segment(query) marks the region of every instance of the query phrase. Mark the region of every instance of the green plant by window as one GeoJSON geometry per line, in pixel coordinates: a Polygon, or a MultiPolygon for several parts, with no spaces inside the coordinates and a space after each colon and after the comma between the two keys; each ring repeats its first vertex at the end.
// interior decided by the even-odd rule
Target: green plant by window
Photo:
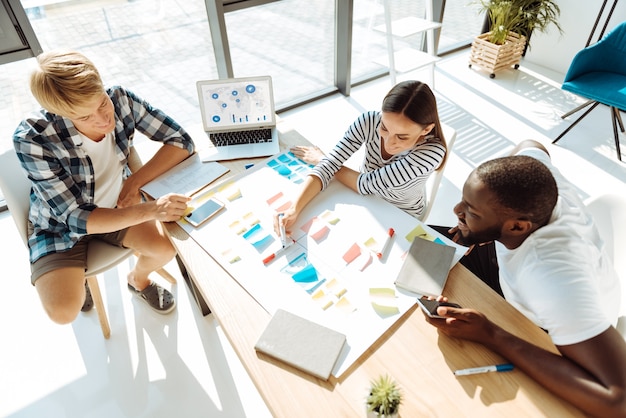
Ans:
{"type": "Polygon", "coordinates": [[[534,29],[543,33],[550,24],[554,24],[561,34],[562,30],[557,20],[560,15],[560,10],[557,4],[551,0],[478,0],[481,10],[487,12],[490,21],[491,33],[489,41],[496,44],[501,45],[505,42],[510,31],[523,35],[527,38],[534,29]]]}
{"type": "Polygon", "coordinates": [[[402,394],[397,383],[390,377],[385,375],[371,381],[370,393],[366,400],[366,404],[368,411],[372,411],[383,417],[387,417],[396,413],[397,413],[402,400],[402,394]]]}

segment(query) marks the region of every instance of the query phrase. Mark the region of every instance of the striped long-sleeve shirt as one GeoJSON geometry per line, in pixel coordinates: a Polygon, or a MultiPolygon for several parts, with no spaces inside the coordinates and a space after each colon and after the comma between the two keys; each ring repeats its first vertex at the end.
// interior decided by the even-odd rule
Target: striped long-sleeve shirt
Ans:
{"type": "Polygon", "coordinates": [[[402,153],[392,156],[388,161],[382,158],[381,141],[378,128],[381,122],[381,113],[377,111],[371,111],[363,114],[349,127],[342,139],[310,173],[321,179],[322,185],[322,190],[326,188],[335,174],[348,159],[363,146],[365,146],[364,160],[361,165],[357,185],[358,192],[364,195],[369,194],[376,195],[391,203],[415,217],[421,214],[425,205],[425,198],[424,187],[429,175],[438,167],[445,157],[446,150],[444,145],[439,141],[430,140],[402,153]]]}
{"type": "MultiPolygon", "coordinates": [[[[45,255],[70,249],[83,236],[87,234],[87,218],[96,207],[94,203],[95,181],[92,163],[82,146],[82,137],[69,119],[42,110],[20,123],[13,136],[15,149],[23,167],[32,183],[29,218],[33,230],[28,239],[31,263],[45,255]]],[[[195,147],[190,136],[172,119],[131,92],[118,86],[106,90],[114,105],[115,121],[114,135],[117,156],[122,163],[127,164],[135,129],[153,140],[187,149],[191,155],[195,147]]]]}

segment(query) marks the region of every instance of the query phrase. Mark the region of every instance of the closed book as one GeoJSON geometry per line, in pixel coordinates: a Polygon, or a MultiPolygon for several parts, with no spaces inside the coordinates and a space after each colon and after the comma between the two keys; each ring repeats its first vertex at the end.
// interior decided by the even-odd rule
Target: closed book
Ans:
{"type": "Polygon", "coordinates": [[[437,296],[441,295],[446,282],[455,252],[455,248],[447,245],[416,237],[412,243],[401,268],[395,281],[395,285],[398,287],[420,295],[437,296]]]}
{"type": "Polygon", "coordinates": [[[329,378],[346,341],[346,335],[281,309],[278,309],[255,345],[255,349],[259,351],[319,378],[325,380],[329,378]]]}

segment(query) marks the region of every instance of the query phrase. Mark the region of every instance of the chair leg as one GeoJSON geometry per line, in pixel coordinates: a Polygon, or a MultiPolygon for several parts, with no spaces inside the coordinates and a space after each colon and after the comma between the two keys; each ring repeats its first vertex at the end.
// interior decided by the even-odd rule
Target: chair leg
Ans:
{"type": "Polygon", "coordinates": [[[620,111],[618,108],[614,107],[613,108],[614,114],[618,123],[619,123],[620,129],[623,134],[625,132],[624,125],[622,120],[620,111]]]}
{"type": "MultiPolygon", "coordinates": [[[[163,268],[161,268],[156,270],[156,273],[172,284],[177,284],[177,281],[175,277],[174,277],[168,272],[163,268]]],[[[138,253],[134,252],[135,257],[138,257],[138,253]]]]}
{"type": "Polygon", "coordinates": [[[91,276],[86,279],[93,299],[95,308],[97,312],[103,335],[104,335],[105,339],[109,339],[110,335],[110,327],[99,286],[96,276],[91,276]]]}
{"type": "Polygon", "coordinates": [[[172,284],[176,284],[177,282],[176,278],[174,277],[168,272],[164,269],[163,268],[156,270],[156,274],[157,273],[166,280],[172,284]]]}
{"type": "Polygon", "coordinates": [[[595,102],[593,100],[589,100],[589,101],[562,115],[561,118],[564,119],[577,112],[585,107],[590,105],[595,102]]]}
{"type": "Polygon", "coordinates": [[[621,119],[616,108],[612,107],[611,110],[611,116],[613,128],[614,137],[618,160],[621,161],[621,151],[620,147],[619,136],[617,128],[617,122],[619,121],[620,122],[620,126],[622,129],[622,133],[623,131],[623,127],[620,119],[621,119]]]}
{"type": "Polygon", "coordinates": [[[554,144],[560,139],[568,132],[581,120],[586,116],[596,107],[600,104],[600,102],[596,102],[585,112],[564,131],[554,140],[551,142],[554,144]]]}

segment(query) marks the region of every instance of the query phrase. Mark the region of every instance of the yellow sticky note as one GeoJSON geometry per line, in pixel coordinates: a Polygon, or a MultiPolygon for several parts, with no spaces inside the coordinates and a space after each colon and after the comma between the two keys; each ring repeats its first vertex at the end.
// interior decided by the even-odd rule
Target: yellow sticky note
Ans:
{"type": "Polygon", "coordinates": [[[323,310],[325,310],[329,308],[329,307],[333,305],[334,301],[327,296],[324,292],[323,290],[319,290],[312,295],[312,299],[321,306],[323,310]]]}
{"type": "Polygon", "coordinates": [[[343,287],[339,281],[333,278],[333,279],[326,284],[326,288],[338,298],[339,298],[345,294],[347,290],[343,287]]]}
{"type": "Polygon", "coordinates": [[[238,235],[239,235],[243,234],[246,230],[247,228],[241,224],[242,223],[238,220],[236,220],[229,225],[229,228],[238,235]]]}
{"type": "Polygon", "coordinates": [[[376,251],[378,248],[378,244],[376,240],[372,237],[371,237],[364,242],[364,246],[371,251],[376,251]]]}
{"type": "Polygon", "coordinates": [[[346,297],[342,297],[335,305],[335,307],[341,311],[347,314],[354,312],[356,309],[356,307],[352,305],[346,297]]]}
{"type": "Polygon", "coordinates": [[[254,213],[250,212],[245,215],[244,215],[243,219],[248,226],[253,226],[261,222],[260,221],[259,219],[254,213]]]}
{"type": "Polygon", "coordinates": [[[418,226],[409,232],[405,237],[408,242],[412,242],[414,238],[418,237],[424,239],[426,239],[430,241],[434,241],[435,237],[427,232],[426,231],[423,227],[422,225],[418,225],[418,226]]]}
{"type": "Polygon", "coordinates": [[[241,260],[240,256],[235,253],[232,249],[228,249],[224,251],[223,250],[222,254],[224,258],[228,260],[229,264],[233,264],[241,260]]]}
{"type": "Polygon", "coordinates": [[[332,225],[336,225],[340,220],[333,212],[329,210],[325,210],[320,216],[323,220],[332,225]]]}
{"type": "Polygon", "coordinates": [[[394,289],[388,288],[369,288],[371,303],[373,307],[379,314],[384,315],[391,315],[399,313],[399,309],[394,289]]]}
{"type": "Polygon", "coordinates": [[[236,183],[232,182],[224,185],[219,188],[218,191],[225,196],[226,199],[232,202],[233,201],[237,199],[242,197],[242,195],[240,189],[237,185],[236,183]]]}

